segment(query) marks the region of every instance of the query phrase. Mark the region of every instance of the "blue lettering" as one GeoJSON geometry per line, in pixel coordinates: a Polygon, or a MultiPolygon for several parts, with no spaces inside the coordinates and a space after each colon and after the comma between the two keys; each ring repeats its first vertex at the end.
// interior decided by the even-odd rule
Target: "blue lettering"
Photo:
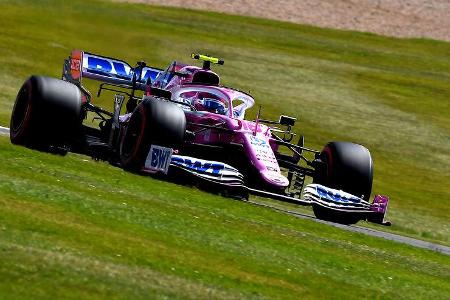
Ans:
{"type": "Polygon", "coordinates": [[[131,72],[127,73],[125,66],[125,64],[120,62],[112,62],[113,65],[116,72],[118,76],[129,79],[132,77],[131,72]]]}
{"type": "Polygon", "coordinates": [[[133,72],[135,72],[138,78],[142,73],[142,77],[140,78],[140,82],[145,83],[149,77],[153,83],[160,72],[159,70],[148,67],[143,68],[137,68],[133,70],[127,63],[122,61],[101,57],[85,54],[84,58],[87,63],[87,67],[88,71],[94,73],[106,76],[115,77],[127,80],[131,80],[133,76],[133,72]]]}
{"type": "Polygon", "coordinates": [[[343,198],[338,194],[334,194],[330,192],[329,194],[331,199],[339,202],[348,202],[347,199],[343,198]]]}
{"type": "Polygon", "coordinates": [[[155,81],[156,78],[159,73],[159,71],[157,71],[147,68],[146,67],[143,71],[145,72],[141,79],[141,82],[145,83],[146,82],[149,77],[153,83],[154,80],[155,81]]]}
{"type": "Polygon", "coordinates": [[[211,163],[206,163],[202,165],[201,171],[204,172],[211,168],[212,163],[211,165],[211,163]]]}
{"type": "Polygon", "coordinates": [[[191,159],[181,157],[173,156],[172,155],[171,162],[174,164],[184,166],[192,170],[194,170],[200,173],[210,173],[213,175],[220,175],[223,170],[225,169],[225,165],[220,163],[202,162],[201,160],[191,161],[191,159]]]}
{"type": "Polygon", "coordinates": [[[218,175],[220,174],[223,169],[224,171],[225,166],[222,164],[212,164],[211,169],[212,167],[213,173],[214,174],[218,175]]]}
{"type": "Polygon", "coordinates": [[[324,190],[320,188],[316,188],[316,190],[320,198],[328,198],[327,192],[324,190]]]}
{"type": "Polygon", "coordinates": [[[269,146],[265,140],[254,136],[252,134],[250,137],[250,143],[253,145],[263,147],[269,147],[269,146]]]}
{"type": "Polygon", "coordinates": [[[211,166],[211,163],[207,163],[203,164],[199,161],[196,161],[192,167],[194,169],[198,171],[203,173],[207,171],[211,166]]]}
{"type": "Polygon", "coordinates": [[[159,161],[158,168],[164,168],[164,166],[166,162],[168,157],[168,153],[164,151],[160,151],[159,156],[159,161]]]}
{"type": "Polygon", "coordinates": [[[356,197],[347,197],[339,193],[334,193],[331,191],[321,188],[317,187],[316,190],[320,198],[328,199],[328,200],[345,203],[351,202],[356,203],[360,203],[360,199],[356,197]]]}
{"type": "Polygon", "coordinates": [[[360,199],[356,198],[349,198],[348,200],[351,202],[356,203],[360,203],[361,202],[360,199]]]}
{"type": "Polygon", "coordinates": [[[158,164],[158,160],[159,154],[158,156],[159,149],[153,149],[152,153],[151,162],[151,166],[154,168],[156,168],[158,164]]]}
{"type": "Polygon", "coordinates": [[[171,161],[172,162],[176,164],[182,164],[184,163],[184,159],[180,157],[172,156],[171,161]]]}
{"type": "Polygon", "coordinates": [[[112,71],[112,67],[110,62],[107,60],[101,58],[89,56],[88,59],[88,68],[107,73],[109,73],[112,71]]]}
{"type": "Polygon", "coordinates": [[[192,168],[193,163],[192,163],[190,159],[186,159],[185,158],[184,163],[186,166],[186,167],[191,168],[192,168]]]}

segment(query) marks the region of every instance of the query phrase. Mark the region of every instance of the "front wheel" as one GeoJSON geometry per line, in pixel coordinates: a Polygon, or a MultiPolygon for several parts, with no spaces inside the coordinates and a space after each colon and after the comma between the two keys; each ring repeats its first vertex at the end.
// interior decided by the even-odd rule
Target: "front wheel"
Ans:
{"type": "MultiPolygon", "coordinates": [[[[320,154],[320,158],[323,168],[318,168],[314,177],[314,182],[334,189],[341,190],[354,195],[363,199],[369,201],[372,189],[373,175],[373,162],[369,150],[361,145],[348,142],[330,142],[324,148],[320,154]]],[[[359,217],[351,213],[336,212],[328,208],[317,205],[312,208],[317,218],[323,219],[336,222],[349,224],[358,222],[359,217]]]]}
{"type": "Polygon", "coordinates": [[[148,153],[152,144],[161,146],[174,148],[178,146],[183,142],[186,129],[186,119],[183,110],[179,107],[172,103],[154,98],[149,98],[138,105],[132,114],[129,121],[120,145],[120,159],[123,167],[131,171],[140,171],[144,165],[148,153]]]}

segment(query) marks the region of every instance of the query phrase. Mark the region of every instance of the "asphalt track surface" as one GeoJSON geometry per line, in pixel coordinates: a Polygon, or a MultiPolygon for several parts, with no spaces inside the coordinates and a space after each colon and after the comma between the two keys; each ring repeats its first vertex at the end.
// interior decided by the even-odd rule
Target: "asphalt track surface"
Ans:
{"type": "Polygon", "coordinates": [[[313,216],[272,206],[267,204],[262,203],[249,200],[248,202],[254,205],[265,207],[303,219],[312,220],[319,223],[325,224],[345,230],[352,232],[360,233],[375,237],[383,238],[389,240],[405,244],[416,247],[430,250],[445,254],[450,256],[450,247],[425,241],[404,236],[364,227],[355,225],[345,225],[326,221],[318,219],[313,216]]]}
{"type": "MultiPolygon", "coordinates": [[[[355,225],[344,225],[317,219],[313,216],[272,206],[268,204],[257,202],[251,200],[247,202],[253,205],[269,208],[277,211],[291,215],[298,218],[311,220],[320,223],[325,224],[345,230],[352,232],[360,233],[375,237],[382,238],[416,247],[434,251],[448,255],[450,255],[450,247],[445,246],[421,240],[399,235],[382,231],[364,227],[355,225]]],[[[0,135],[9,135],[9,128],[4,127],[0,126],[0,135]]]]}

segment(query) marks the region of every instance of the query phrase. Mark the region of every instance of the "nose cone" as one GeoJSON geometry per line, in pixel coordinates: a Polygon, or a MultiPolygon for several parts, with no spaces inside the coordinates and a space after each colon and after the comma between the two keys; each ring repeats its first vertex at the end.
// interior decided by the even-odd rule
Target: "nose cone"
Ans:
{"type": "Polygon", "coordinates": [[[289,184],[289,182],[287,178],[279,173],[274,171],[263,171],[260,173],[262,177],[268,184],[281,188],[286,188],[289,184]]]}

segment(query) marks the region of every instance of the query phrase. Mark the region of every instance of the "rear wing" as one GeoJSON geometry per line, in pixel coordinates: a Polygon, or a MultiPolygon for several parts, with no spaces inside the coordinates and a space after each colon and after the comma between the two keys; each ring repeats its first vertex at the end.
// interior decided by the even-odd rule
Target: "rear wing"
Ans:
{"type": "Polygon", "coordinates": [[[133,76],[136,75],[136,82],[144,85],[147,84],[149,79],[150,79],[152,83],[163,70],[151,67],[144,66],[143,68],[141,64],[134,68],[127,63],[117,59],[98,55],[78,50],[73,50],[70,57],[65,60],[63,70],[62,78],[79,86],[82,86],[82,78],[87,78],[113,84],[127,85],[132,86],[133,84],[133,76]]]}

